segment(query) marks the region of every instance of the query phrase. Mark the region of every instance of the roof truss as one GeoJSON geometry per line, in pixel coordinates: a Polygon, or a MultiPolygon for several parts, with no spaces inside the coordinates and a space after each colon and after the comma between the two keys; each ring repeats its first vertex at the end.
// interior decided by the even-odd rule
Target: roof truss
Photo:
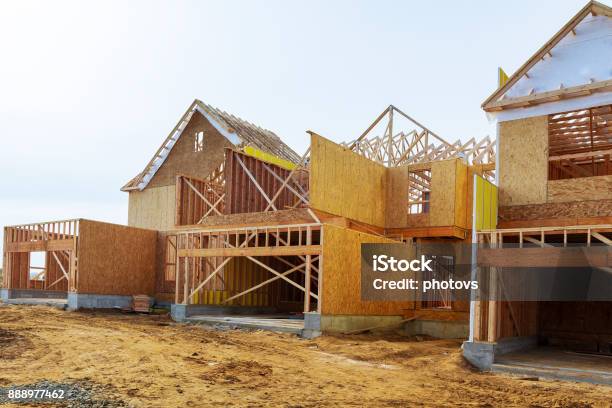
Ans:
{"type": "Polygon", "coordinates": [[[493,163],[495,159],[495,141],[488,136],[480,140],[472,138],[465,142],[458,140],[453,143],[448,142],[391,104],[376,119],[365,131],[360,137],[353,141],[341,144],[357,153],[388,167],[394,167],[411,164],[428,162],[453,158],[464,158],[468,163],[475,164],[493,163]],[[414,128],[406,130],[396,130],[400,118],[407,119],[414,128]],[[382,134],[376,134],[376,129],[382,129],[382,134]]]}

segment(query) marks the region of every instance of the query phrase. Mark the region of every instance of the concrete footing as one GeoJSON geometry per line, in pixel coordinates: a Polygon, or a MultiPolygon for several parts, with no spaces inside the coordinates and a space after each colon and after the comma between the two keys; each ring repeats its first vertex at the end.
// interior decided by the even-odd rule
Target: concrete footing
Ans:
{"type": "Polygon", "coordinates": [[[132,296],[110,295],[98,295],[90,294],[68,293],[68,310],[89,309],[94,309],[98,308],[102,309],[123,308],[131,308],[132,304],[132,296]]]}
{"type": "Polygon", "coordinates": [[[318,337],[322,334],[321,329],[321,315],[316,312],[309,312],[304,314],[304,329],[302,330],[301,337],[305,338],[310,339],[318,337]]]}
{"type": "Polygon", "coordinates": [[[489,342],[467,341],[463,343],[462,348],[464,357],[473,365],[483,371],[490,371],[497,356],[516,351],[527,350],[537,346],[537,337],[513,337],[511,338],[506,338],[494,343],[489,342]]]}
{"type": "Polygon", "coordinates": [[[380,330],[391,329],[403,330],[404,334],[409,336],[416,335],[425,335],[438,338],[468,338],[469,324],[466,322],[423,320],[418,320],[402,323],[402,316],[374,316],[352,315],[324,315],[320,317],[320,330],[324,332],[335,333],[343,333],[358,330],[373,328],[379,328],[380,330]]]}
{"type": "Polygon", "coordinates": [[[226,315],[252,315],[271,314],[276,312],[276,309],[268,307],[253,307],[231,306],[191,305],[179,304],[173,303],[171,306],[171,315],[172,319],[178,322],[183,322],[189,317],[199,315],[215,315],[219,316],[226,315]]]}
{"type": "Polygon", "coordinates": [[[415,321],[406,322],[404,326],[404,334],[409,336],[420,335],[424,335],[437,338],[450,339],[456,339],[467,338],[469,335],[469,323],[465,322],[431,320],[413,320],[415,321]]]}
{"type": "Polygon", "coordinates": [[[31,298],[40,299],[67,299],[67,293],[60,291],[32,290],[34,289],[10,289],[2,288],[0,291],[0,299],[4,301],[8,301],[10,299],[33,299],[31,298]]]}
{"type": "Polygon", "coordinates": [[[320,330],[326,333],[341,333],[356,330],[365,329],[373,327],[392,326],[396,325],[398,329],[401,327],[402,316],[374,316],[352,315],[320,315],[320,330]]]}

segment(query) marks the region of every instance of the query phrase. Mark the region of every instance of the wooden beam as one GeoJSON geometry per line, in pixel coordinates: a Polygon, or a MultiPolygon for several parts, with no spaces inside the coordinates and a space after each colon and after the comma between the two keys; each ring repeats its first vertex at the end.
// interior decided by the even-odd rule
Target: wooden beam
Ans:
{"type": "Polygon", "coordinates": [[[4,250],[7,252],[24,252],[53,251],[72,250],[73,240],[69,239],[54,239],[52,240],[47,240],[27,242],[15,242],[7,244],[4,250]]]}
{"type": "Polygon", "coordinates": [[[64,267],[57,256],[55,252],[51,252],[53,256],[60,268],[65,278],[68,280],[69,276],[64,267]]]}
{"type": "Polygon", "coordinates": [[[267,247],[228,248],[208,248],[178,249],[178,257],[219,257],[252,256],[256,257],[267,256],[281,256],[304,255],[319,255],[322,250],[321,245],[304,245],[300,246],[289,246],[267,247]]]}
{"type": "Polygon", "coordinates": [[[612,241],[601,234],[600,233],[591,231],[591,235],[600,241],[609,246],[612,246],[612,241]]]}

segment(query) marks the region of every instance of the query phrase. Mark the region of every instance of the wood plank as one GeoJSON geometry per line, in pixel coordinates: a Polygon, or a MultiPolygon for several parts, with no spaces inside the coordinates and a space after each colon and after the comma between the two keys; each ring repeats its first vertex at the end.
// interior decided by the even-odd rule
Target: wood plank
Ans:
{"type": "Polygon", "coordinates": [[[56,251],[71,250],[73,245],[73,240],[53,239],[51,240],[38,241],[30,242],[20,242],[8,243],[5,248],[5,252],[26,252],[49,251],[56,251]]]}
{"type": "Polygon", "coordinates": [[[210,257],[219,256],[224,257],[251,256],[255,257],[260,256],[280,256],[303,255],[317,255],[321,253],[322,246],[318,245],[304,245],[300,246],[289,246],[267,247],[230,248],[178,249],[178,257],[210,257]]]}

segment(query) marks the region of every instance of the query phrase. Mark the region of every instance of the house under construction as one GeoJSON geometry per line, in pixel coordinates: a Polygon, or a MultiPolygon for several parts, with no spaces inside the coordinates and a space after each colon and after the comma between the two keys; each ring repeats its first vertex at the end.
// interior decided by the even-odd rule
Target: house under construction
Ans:
{"type": "MultiPolygon", "coordinates": [[[[360,300],[360,244],[433,241],[460,242],[471,239],[472,174],[491,177],[495,166],[494,141],[488,138],[450,143],[393,106],[386,108],[359,138],[340,145],[310,131],[310,147],[300,157],[275,134],[197,100],[192,103],[144,169],[121,189],[129,193],[129,227],[79,220],[5,227],[5,264],[4,297],[67,297],[69,307],[125,307],[133,294],[146,294],[171,304],[176,320],[220,319],[238,315],[270,315],[276,326],[295,331],[339,331],[396,323],[411,318],[412,330],[447,337],[468,336],[469,302],[452,302],[450,296],[401,302],[370,302],[360,300]],[[46,251],[46,262],[35,277],[30,273],[30,252],[46,251]],[[277,318],[303,312],[306,320],[277,318]]],[[[446,273],[452,273],[454,253],[439,267],[446,273]]]]}
{"type": "MultiPolygon", "coordinates": [[[[360,297],[361,243],[404,243],[415,248],[445,242],[446,253],[433,253],[438,277],[452,276],[455,265],[471,264],[494,271],[509,267],[531,267],[535,258],[544,266],[557,266],[570,246],[589,247],[595,242],[612,247],[612,89],[611,8],[591,1],[483,103],[483,109],[499,124],[497,137],[454,142],[444,139],[394,106],[389,106],[356,139],[337,144],[312,131],[308,151],[298,155],[275,134],[195,99],[145,167],[121,189],[129,194],[129,226],[121,226],[87,220],[70,220],[4,227],[3,300],[29,298],[65,299],[69,307],[128,307],[132,295],[145,294],[170,304],[175,320],[212,323],[227,322],[248,327],[268,327],[308,335],[404,324],[408,333],[424,333],[439,337],[467,337],[463,355],[482,369],[522,365],[532,357],[511,356],[513,352],[550,344],[571,351],[612,354],[612,305],[608,302],[575,303],[456,300],[449,291],[400,302],[365,301],[360,297]],[[32,272],[32,252],[45,252],[45,262],[32,272]],[[467,259],[461,244],[479,244],[476,256],[467,259]]],[[[597,268],[611,268],[610,256],[590,261],[597,268]]]]}
{"type": "MultiPolygon", "coordinates": [[[[557,33],[483,103],[482,107],[498,124],[498,147],[496,165],[499,194],[497,223],[475,229],[475,240],[479,243],[478,266],[491,269],[491,280],[510,268],[550,268],[559,271],[578,266],[591,266],[583,274],[610,273],[612,264],[612,124],[612,8],[596,2],[589,2],[557,33]]],[[[500,298],[472,303],[469,341],[464,344],[464,355],[473,363],[484,369],[502,369],[528,374],[530,368],[540,367],[559,375],[559,367],[564,366],[562,378],[580,379],[587,372],[598,372],[601,381],[611,383],[610,359],[597,359],[596,355],[612,355],[612,305],[609,294],[600,301],[507,301],[501,293],[500,298]]]]}

